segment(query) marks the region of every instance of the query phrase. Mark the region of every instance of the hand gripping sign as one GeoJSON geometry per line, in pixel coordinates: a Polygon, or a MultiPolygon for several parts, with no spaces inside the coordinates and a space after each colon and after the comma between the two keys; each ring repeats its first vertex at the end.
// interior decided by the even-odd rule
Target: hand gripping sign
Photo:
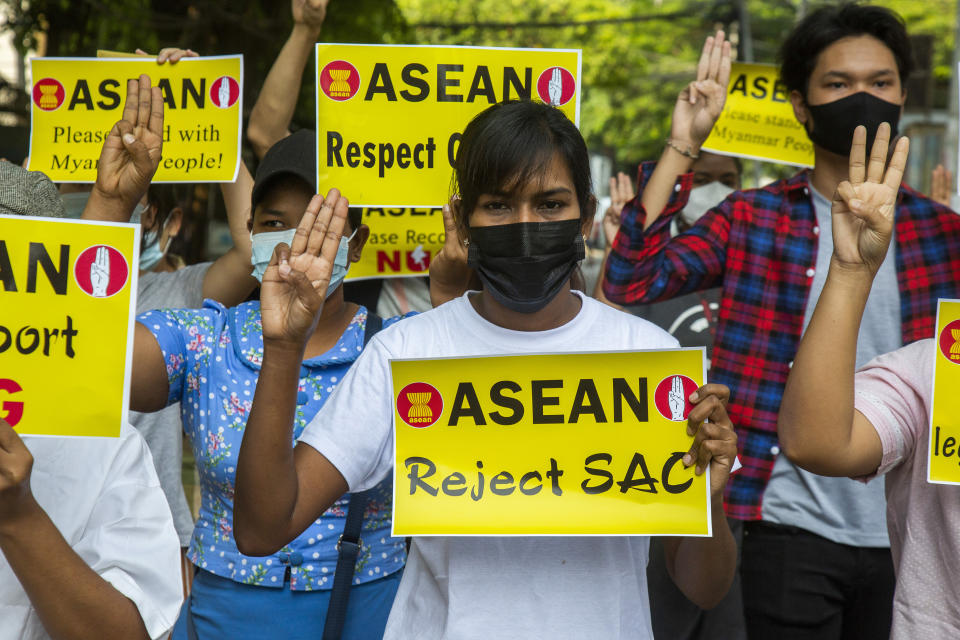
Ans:
{"type": "Polygon", "coordinates": [[[174,64],[157,64],[154,58],[34,58],[31,62],[33,85],[31,111],[30,169],[42,171],[56,182],[95,182],[98,159],[106,136],[122,115],[127,79],[146,73],[161,90],[164,102],[163,157],[152,182],[233,182],[239,169],[243,78],[242,55],[199,58],[185,58],[174,64]]]}
{"type": "Polygon", "coordinates": [[[941,299],[938,306],[936,338],[932,347],[935,351],[934,365],[933,398],[928,446],[928,482],[941,484],[960,484],[960,396],[956,391],[960,383],[960,300],[947,300],[941,299]]]}
{"type": "Polygon", "coordinates": [[[0,215],[0,415],[20,434],[65,436],[117,436],[127,413],[139,242],[139,226],[0,215]]]}
{"type": "Polygon", "coordinates": [[[580,50],[419,46],[318,44],[316,48],[317,76],[318,192],[335,186],[350,198],[352,205],[364,207],[440,207],[448,200],[453,161],[463,128],[477,114],[493,104],[509,99],[533,99],[557,106],[576,124],[579,118],[580,86],[580,50]]]}
{"type": "Polygon", "coordinates": [[[775,65],[733,63],[724,109],[701,149],[721,154],[808,167],[813,167],[813,146],[801,124],[796,120],[786,89],[778,80],[779,70],[775,65]]]}
{"type": "Polygon", "coordinates": [[[700,348],[662,351],[538,355],[391,361],[395,412],[394,535],[711,535],[709,475],[697,476],[681,462],[693,439],[686,435],[686,417],[692,408],[688,398],[705,378],[705,350],[700,348]]]}

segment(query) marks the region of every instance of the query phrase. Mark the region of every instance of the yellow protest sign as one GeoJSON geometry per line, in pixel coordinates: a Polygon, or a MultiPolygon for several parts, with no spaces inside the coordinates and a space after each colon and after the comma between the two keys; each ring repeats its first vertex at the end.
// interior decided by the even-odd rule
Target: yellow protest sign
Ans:
{"type": "Polygon", "coordinates": [[[0,215],[0,414],[18,433],[60,436],[118,436],[122,421],[126,419],[139,247],[139,226],[0,215]]]}
{"type": "Polygon", "coordinates": [[[705,379],[705,352],[701,348],[660,351],[483,357],[456,359],[398,360],[391,361],[395,412],[394,535],[711,535],[708,473],[698,477],[680,460],[691,445],[684,420],[692,406],[687,398],[705,379]]]}
{"type": "Polygon", "coordinates": [[[360,260],[350,266],[346,280],[360,280],[372,278],[414,277],[427,275],[430,261],[442,248],[445,236],[441,208],[385,208],[364,208],[362,216],[363,223],[370,227],[370,235],[360,260]]]}
{"type": "Polygon", "coordinates": [[[440,207],[448,200],[453,161],[463,128],[476,114],[493,104],[510,99],[535,99],[558,106],[573,121],[578,124],[580,93],[580,50],[422,46],[317,44],[316,49],[316,95],[318,150],[318,192],[337,186],[355,206],[382,207],[440,207]]]}
{"type": "Polygon", "coordinates": [[[786,89],[778,80],[778,69],[775,65],[759,64],[733,63],[724,110],[701,149],[721,154],[808,167],[814,166],[813,146],[801,124],[796,120],[786,89]]]}
{"type": "Polygon", "coordinates": [[[932,483],[949,484],[960,484],[960,394],[956,393],[960,385],[960,300],[941,300],[938,307],[937,322],[937,337],[935,341],[934,392],[931,414],[930,434],[928,446],[928,481],[932,483]]]}
{"type": "Polygon", "coordinates": [[[95,182],[97,165],[105,137],[122,115],[128,79],[147,73],[162,92],[164,105],[163,157],[152,182],[233,182],[239,170],[243,79],[242,55],[202,58],[185,58],[174,64],[158,65],[154,58],[35,58],[31,60],[33,84],[31,106],[30,169],[42,171],[56,182],[95,182]]]}

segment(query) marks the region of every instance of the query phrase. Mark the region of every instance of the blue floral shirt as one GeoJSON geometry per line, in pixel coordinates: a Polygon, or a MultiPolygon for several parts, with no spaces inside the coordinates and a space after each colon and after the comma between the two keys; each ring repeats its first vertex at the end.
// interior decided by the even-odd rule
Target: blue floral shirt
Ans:
{"type": "MultiPolygon", "coordinates": [[[[241,583],[282,588],[288,568],[291,590],[303,591],[332,588],[337,556],[336,544],[343,530],[349,496],[343,496],[302,534],[271,557],[250,557],[239,553],[232,535],[235,464],[260,371],[263,354],[262,329],[259,302],[249,302],[230,309],[208,299],[202,309],[150,311],[137,317],[156,337],[165,359],[169,383],[168,404],[180,402],[183,426],[194,452],[200,478],[201,504],[189,551],[190,561],[204,570],[241,583]]],[[[292,445],[322,406],[363,348],[367,311],[362,306],[332,350],[302,363],[292,445]]],[[[353,583],[360,584],[391,574],[405,566],[405,540],[391,537],[392,480],[389,476],[375,488],[364,515],[361,550],[353,583]]],[[[384,327],[400,319],[384,320],[384,327]]]]}

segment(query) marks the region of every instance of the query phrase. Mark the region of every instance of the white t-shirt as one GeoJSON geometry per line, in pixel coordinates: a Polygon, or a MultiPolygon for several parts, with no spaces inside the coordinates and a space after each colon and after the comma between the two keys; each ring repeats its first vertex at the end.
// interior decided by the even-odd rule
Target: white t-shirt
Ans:
{"type": "MultiPolygon", "coordinates": [[[[385,638],[452,639],[470,638],[619,639],[652,639],[645,572],[648,553],[648,537],[416,537],[387,626],[385,638]]],[[[582,308],[575,318],[559,328],[540,332],[511,331],[483,320],[468,301],[468,294],[430,311],[407,319],[380,332],[372,340],[299,439],[321,452],[346,478],[351,491],[363,491],[376,485],[393,467],[393,416],[389,359],[455,357],[509,354],[676,348],[676,339],[652,324],[582,296],[582,308]]]]}
{"type": "MultiPolygon", "coordinates": [[[[165,636],[174,624],[183,598],[179,557],[179,544],[169,507],[158,481],[147,445],[136,430],[125,423],[118,438],[63,438],[22,436],[23,441],[34,457],[31,479],[33,495],[73,550],[97,573],[135,604],[151,637],[155,639],[165,636]]],[[[45,639],[49,637],[8,562],[0,551],[0,638],[45,639]]],[[[49,580],[59,580],[55,574],[49,580]]]]}

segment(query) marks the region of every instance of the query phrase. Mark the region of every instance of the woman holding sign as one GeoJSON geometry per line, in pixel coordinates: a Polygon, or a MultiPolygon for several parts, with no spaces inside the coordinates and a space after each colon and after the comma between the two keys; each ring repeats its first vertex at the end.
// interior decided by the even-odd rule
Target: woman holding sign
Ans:
{"type": "MultiPolygon", "coordinates": [[[[263,378],[261,320],[271,318],[275,310],[252,301],[229,309],[208,299],[202,309],[152,311],[139,316],[136,328],[131,408],[151,412],[180,401],[184,428],[197,461],[201,488],[201,504],[188,555],[197,569],[192,591],[174,631],[174,638],[320,638],[326,620],[335,572],[338,576],[339,541],[350,513],[360,514],[362,543],[350,568],[354,570],[342,638],[358,639],[380,637],[406,560],[403,540],[391,538],[391,481],[377,482],[360,507],[347,496],[340,496],[270,557],[250,557],[238,551],[232,533],[233,485],[237,455],[255,388],[263,378]]],[[[297,435],[325,402],[381,322],[362,307],[344,302],[341,284],[351,262],[358,260],[368,232],[356,216],[346,224],[348,231],[338,240],[323,284],[324,312],[312,325],[298,360],[295,420],[297,435]]],[[[260,163],[252,193],[253,216],[250,222],[254,276],[261,278],[277,243],[292,243],[312,194],[316,160],[313,132],[300,131],[275,144],[260,163]]]]}
{"type": "MultiPolygon", "coordinates": [[[[470,260],[484,284],[484,291],[473,292],[389,328],[375,337],[292,450],[298,373],[305,342],[324,307],[323,295],[347,213],[347,204],[337,191],[314,198],[291,247],[280,245],[265,275],[262,291],[264,350],[261,375],[238,462],[235,522],[238,547],[249,554],[268,554],[285,545],[348,489],[361,492],[388,477],[393,465],[390,359],[672,348],[677,341],[655,327],[570,290],[570,276],[583,254],[582,234],[590,227],[595,209],[586,146],[577,128],[558,110],[535,102],[506,102],[483,111],[465,129],[455,166],[459,198],[446,216],[469,240],[470,260]]],[[[391,638],[444,638],[449,637],[652,638],[645,576],[647,537],[562,537],[416,537],[385,635],[391,638]]],[[[686,595],[701,606],[711,607],[725,594],[733,575],[736,549],[722,510],[722,494],[736,451],[736,439],[724,409],[726,389],[708,386],[693,393],[688,433],[696,436],[683,464],[711,469],[713,538],[668,538],[665,543],[672,574],[686,595]]]]}

